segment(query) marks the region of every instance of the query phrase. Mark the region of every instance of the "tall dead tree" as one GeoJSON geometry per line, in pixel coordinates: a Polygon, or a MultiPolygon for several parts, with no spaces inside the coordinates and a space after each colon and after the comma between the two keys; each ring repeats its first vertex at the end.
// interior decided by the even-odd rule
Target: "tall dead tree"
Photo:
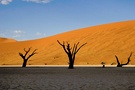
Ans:
{"type": "Polygon", "coordinates": [[[118,57],[115,55],[117,63],[117,67],[122,67],[124,65],[128,65],[131,60],[130,59],[132,55],[132,51],[130,55],[128,58],[127,62],[124,64],[120,63],[118,57]]]}
{"type": "Polygon", "coordinates": [[[30,53],[31,48],[27,48],[29,49],[27,51],[24,47],[25,54],[23,56],[23,54],[19,52],[19,55],[22,57],[23,61],[22,67],[26,67],[28,59],[34,55],[38,53],[36,52],[37,50],[36,48],[32,53],[28,55],[29,51],[30,53]]]}
{"type": "Polygon", "coordinates": [[[85,45],[88,43],[85,43],[80,46],[78,46],[79,44],[79,42],[75,44],[74,45],[72,48],[68,42],[66,42],[66,45],[64,41],[63,40],[63,44],[61,43],[57,40],[57,42],[61,45],[68,56],[69,60],[69,67],[67,68],[71,69],[75,68],[74,67],[75,56],[80,49],[85,45]]]}

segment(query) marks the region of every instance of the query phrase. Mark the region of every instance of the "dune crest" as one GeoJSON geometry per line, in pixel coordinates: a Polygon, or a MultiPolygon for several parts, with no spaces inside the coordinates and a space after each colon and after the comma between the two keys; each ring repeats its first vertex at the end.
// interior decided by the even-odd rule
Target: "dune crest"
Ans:
{"type": "Polygon", "coordinates": [[[104,62],[109,65],[113,64],[117,64],[116,63],[115,55],[117,55],[122,63],[126,62],[131,52],[134,52],[132,58],[131,56],[131,60],[130,65],[135,65],[135,57],[133,57],[135,54],[135,20],[131,20],[133,21],[128,21],[112,23],[95,26],[85,28],[77,29],[79,30],[74,30],[67,32],[44,38],[35,40],[24,41],[11,43],[1,43],[0,46],[0,51],[1,49],[0,56],[0,65],[21,65],[23,61],[19,55],[18,53],[20,52],[24,53],[23,49],[26,48],[32,47],[33,49],[37,49],[38,54],[31,57],[29,61],[28,62],[29,65],[67,65],[68,63],[68,58],[67,56],[61,47],[57,42],[57,40],[61,41],[67,41],[72,44],[73,44],[79,41],[81,43],[86,43],[87,41],[87,45],[86,45],[77,53],[75,63],[77,65],[97,65],[102,63],[100,62],[104,62]]]}

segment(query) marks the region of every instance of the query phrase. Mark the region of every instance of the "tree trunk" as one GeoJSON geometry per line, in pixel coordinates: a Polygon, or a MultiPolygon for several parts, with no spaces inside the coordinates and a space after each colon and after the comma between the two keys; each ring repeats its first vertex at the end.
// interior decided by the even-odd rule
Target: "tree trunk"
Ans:
{"type": "Polygon", "coordinates": [[[72,59],[72,55],[68,55],[69,61],[69,65],[68,69],[73,69],[74,67],[74,60],[72,59]]]}
{"type": "Polygon", "coordinates": [[[124,65],[118,64],[117,67],[122,67],[124,65]]]}
{"type": "Polygon", "coordinates": [[[122,67],[124,65],[120,64],[118,57],[115,55],[117,62],[117,67],[122,67]]]}
{"type": "Polygon", "coordinates": [[[22,67],[26,67],[27,61],[28,60],[24,60],[23,65],[22,67]]]}
{"type": "Polygon", "coordinates": [[[70,61],[68,69],[74,69],[74,64],[75,63],[71,62],[70,61]]]}
{"type": "Polygon", "coordinates": [[[105,65],[101,66],[104,68],[105,68],[105,65]]]}

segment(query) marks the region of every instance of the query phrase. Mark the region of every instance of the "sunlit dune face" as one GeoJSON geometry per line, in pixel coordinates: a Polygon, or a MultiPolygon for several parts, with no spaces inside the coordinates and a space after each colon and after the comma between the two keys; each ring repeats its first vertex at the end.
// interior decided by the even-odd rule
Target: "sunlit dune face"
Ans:
{"type": "MultiPolygon", "coordinates": [[[[28,62],[28,65],[67,65],[68,63],[68,58],[62,47],[57,43],[57,39],[61,42],[66,41],[72,45],[75,43],[80,42],[80,44],[86,43],[87,41],[87,45],[86,45],[80,49],[76,56],[75,63],[77,65],[97,65],[102,63],[100,62],[104,62],[109,65],[113,64],[117,64],[116,63],[115,55],[117,55],[121,63],[122,63],[126,62],[131,52],[133,52],[135,52],[135,21],[125,21],[127,22],[122,22],[107,24],[101,25],[85,28],[74,30],[53,36],[36,40],[25,41],[17,42],[13,40],[13,44],[11,39],[0,39],[0,51],[1,49],[0,56],[0,64],[3,65],[21,65],[23,61],[21,57],[19,56],[18,52],[25,53],[24,48],[29,49],[27,48],[32,47],[32,50],[37,49],[38,54],[32,56],[28,62]],[[7,43],[2,43],[2,42],[6,42],[7,43]]],[[[133,53],[133,55],[131,58],[131,62],[128,64],[132,65],[135,64],[135,57],[133,57],[135,54],[133,53]]]]}

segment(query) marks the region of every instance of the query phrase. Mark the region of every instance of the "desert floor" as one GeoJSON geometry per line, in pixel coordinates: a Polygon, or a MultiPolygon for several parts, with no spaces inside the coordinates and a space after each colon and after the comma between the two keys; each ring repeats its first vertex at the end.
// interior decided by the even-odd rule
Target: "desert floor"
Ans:
{"type": "Polygon", "coordinates": [[[0,90],[135,90],[135,68],[131,67],[127,68],[127,67],[120,68],[112,67],[103,68],[99,67],[75,67],[75,69],[67,69],[67,67],[29,67],[25,68],[17,67],[1,67],[0,70],[0,90]]]}

